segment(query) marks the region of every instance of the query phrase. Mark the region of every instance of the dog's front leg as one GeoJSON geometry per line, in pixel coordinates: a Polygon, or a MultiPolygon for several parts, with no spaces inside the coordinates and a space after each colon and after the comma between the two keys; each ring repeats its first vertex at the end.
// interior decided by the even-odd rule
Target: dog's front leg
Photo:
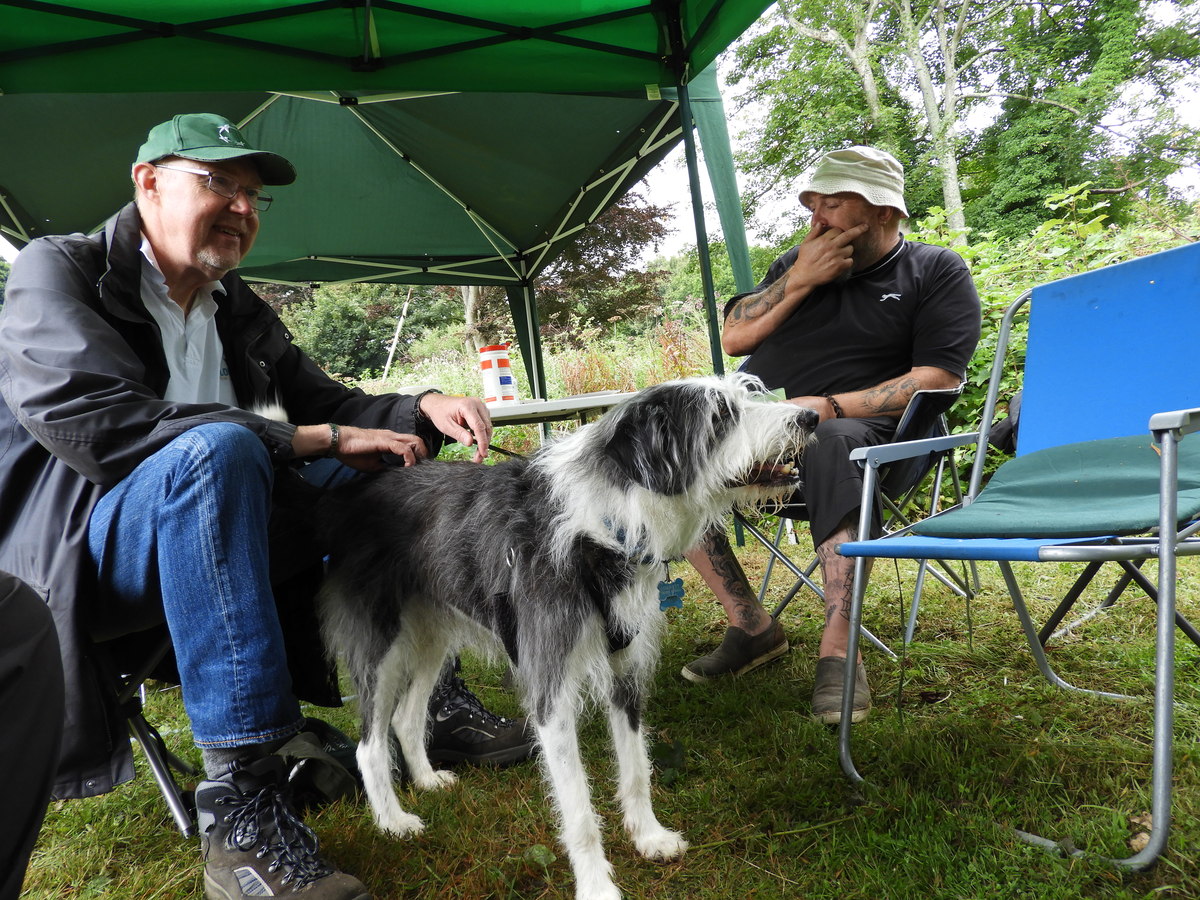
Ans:
{"type": "Polygon", "coordinates": [[[663,827],[654,814],[650,794],[652,769],[641,716],[642,696],[636,676],[616,674],[608,706],[608,717],[618,768],[618,798],[623,811],[625,828],[639,853],[645,858],[657,861],[667,861],[682,857],[689,845],[681,834],[663,827]]]}
{"type": "Polygon", "coordinates": [[[604,853],[598,820],[591,801],[590,788],[579,750],[576,713],[571,704],[560,700],[545,722],[536,722],[535,728],[541,748],[541,758],[560,817],[560,837],[570,860],[576,883],[576,900],[618,900],[621,895],[612,878],[612,868],[604,853]]]}

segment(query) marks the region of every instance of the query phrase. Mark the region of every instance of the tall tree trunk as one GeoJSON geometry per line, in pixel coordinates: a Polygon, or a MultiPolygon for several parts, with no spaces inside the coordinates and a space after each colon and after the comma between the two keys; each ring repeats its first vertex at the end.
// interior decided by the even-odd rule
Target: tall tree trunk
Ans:
{"type": "Polygon", "coordinates": [[[486,345],[478,325],[478,311],[483,299],[483,292],[484,288],[478,285],[463,285],[458,288],[464,304],[465,345],[468,352],[478,352],[480,348],[486,345]]]}
{"type": "Polygon", "coordinates": [[[952,19],[954,11],[942,3],[934,4],[925,14],[927,21],[917,21],[911,0],[893,0],[900,21],[902,46],[914,69],[929,132],[941,174],[943,201],[949,227],[957,232],[956,243],[966,243],[965,230],[966,226],[957,161],[958,150],[957,129],[959,122],[958,78],[960,71],[957,60],[968,4],[960,4],[957,18],[952,19]],[[923,43],[922,38],[930,27],[937,36],[936,63],[942,74],[941,84],[934,84],[933,68],[925,55],[928,42],[923,43]]]}
{"type": "Polygon", "coordinates": [[[790,0],[780,0],[779,7],[788,26],[802,37],[822,42],[838,49],[845,57],[861,80],[872,124],[877,128],[883,125],[883,108],[878,83],[871,65],[871,43],[870,26],[877,12],[881,0],[864,0],[851,4],[849,11],[852,24],[848,33],[842,33],[829,24],[821,28],[815,28],[802,21],[790,0]]]}

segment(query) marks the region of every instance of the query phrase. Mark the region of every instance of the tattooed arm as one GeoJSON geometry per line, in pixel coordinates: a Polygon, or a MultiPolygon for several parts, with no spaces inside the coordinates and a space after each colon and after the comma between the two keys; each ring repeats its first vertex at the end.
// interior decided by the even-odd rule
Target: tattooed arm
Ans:
{"type": "Polygon", "coordinates": [[[742,297],[727,313],[722,331],[722,345],[726,353],[736,357],[752,353],[765,338],[778,328],[816,287],[833,281],[852,268],[852,241],[866,231],[868,226],[862,223],[845,231],[815,224],[800,245],[796,261],[782,276],[762,291],[742,297]]]}
{"type": "Polygon", "coordinates": [[[861,391],[835,393],[832,400],[822,397],[803,397],[789,398],[788,402],[815,410],[822,420],[835,417],[837,413],[834,403],[841,408],[843,417],[850,418],[888,416],[899,418],[916,390],[945,389],[957,387],[960,382],[959,376],[935,366],[917,367],[898,377],[861,391]]]}

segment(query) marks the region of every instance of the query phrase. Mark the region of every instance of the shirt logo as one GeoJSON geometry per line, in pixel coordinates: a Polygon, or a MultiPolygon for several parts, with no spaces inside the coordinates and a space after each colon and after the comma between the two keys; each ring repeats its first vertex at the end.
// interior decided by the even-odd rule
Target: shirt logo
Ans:
{"type": "Polygon", "coordinates": [[[879,298],[879,302],[884,302],[888,300],[900,300],[903,294],[899,293],[886,293],[879,298]]]}

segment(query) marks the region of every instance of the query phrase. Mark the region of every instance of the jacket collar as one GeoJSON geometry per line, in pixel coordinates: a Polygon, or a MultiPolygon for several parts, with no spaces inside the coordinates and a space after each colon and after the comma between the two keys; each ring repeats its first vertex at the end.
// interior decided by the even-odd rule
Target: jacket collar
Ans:
{"type": "Polygon", "coordinates": [[[140,302],[141,236],[141,220],[135,203],[130,202],[106,222],[104,228],[105,268],[97,283],[101,300],[111,313],[129,320],[142,321],[148,319],[149,315],[140,302]]]}

